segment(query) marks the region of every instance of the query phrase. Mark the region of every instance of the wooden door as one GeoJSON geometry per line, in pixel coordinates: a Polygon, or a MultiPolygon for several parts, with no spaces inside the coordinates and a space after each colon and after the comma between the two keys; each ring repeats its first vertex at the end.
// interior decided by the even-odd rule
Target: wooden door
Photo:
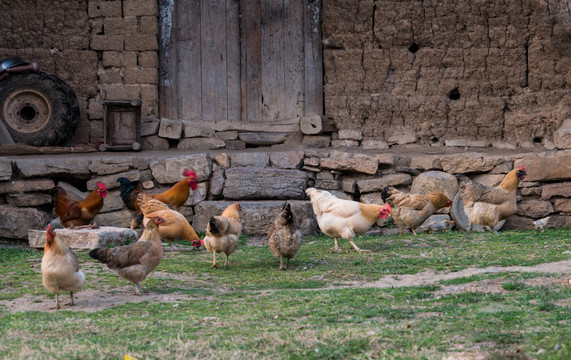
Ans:
{"type": "Polygon", "coordinates": [[[284,131],[297,131],[302,117],[306,115],[321,115],[323,111],[321,40],[319,21],[319,0],[181,0],[177,1],[161,0],[161,50],[160,111],[161,117],[184,120],[217,130],[284,131]]]}

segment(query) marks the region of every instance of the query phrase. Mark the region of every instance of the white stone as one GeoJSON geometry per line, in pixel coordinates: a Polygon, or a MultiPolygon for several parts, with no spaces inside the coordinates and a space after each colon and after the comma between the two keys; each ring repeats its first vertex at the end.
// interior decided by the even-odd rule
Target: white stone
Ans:
{"type": "MultiPolygon", "coordinates": [[[[110,245],[119,245],[137,241],[137,233],[133,230],[126,228],[122,228],[103,226],[96,229],[55,229],[56,236],[68,247],[72,249],[93,249],[101,247],[106,247],[110,245]]],[[[45,230],[40,230],[28,229],[28,238],[30,246],[36,248],[42,248],[45,246],[46,234],[45,230]]]]}

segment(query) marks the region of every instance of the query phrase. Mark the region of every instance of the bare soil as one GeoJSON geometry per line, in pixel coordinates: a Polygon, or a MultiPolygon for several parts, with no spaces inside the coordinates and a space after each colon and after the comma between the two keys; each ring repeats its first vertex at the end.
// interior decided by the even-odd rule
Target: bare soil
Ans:
{"type": "MultiPolygon", "coordinates": [[[[357,288],[383,288],[421,286],[435,284],[442,280],[448,280],[490,273],[529,272],[551,274],[560,274],[560,276],[550,277],[539,277],[522,281],[535,286],[543,285],[548,286],[554,284],[571,286],[571,260],[542,264],[528,267],[520,266],[477,268],[471,268],[455,272],[439,272],[431,270],[412,275],[392,275],[384,276],[375,282],[358,282],[337,286],[332,286],[324,289],[357,288]]],[[[106,290],[86,289],[75,294],[75,306],[69,306],[69,294],[60,295],[60,301],[63,310],[95,312],[115,306],[146,301],[154,302],[171,303],[175,306],[177,302],[185,301],[193,299],[192,295],[176,293],[162,294],[147,292],[137,296],[132,285],[126,285],[106,290]]],[[[0,307],[13,313],[26,311],[55,312],[55,298],[42,295],[38,296],[26,295],[18,299],[0,301],[0,307]]],[[[451,286],[444,286],[436,295],[443,295],[464,292],[476,292],[499,293],[504,291],[499,280],[492,279],[451,286]]],[[[191,278],[180,274],[168,274],[160,271],[151,274],[150,277],[161,278],[175,278],[179,280],[187,280],[191,284],[191,278]]],[[[87,268],[83,271],[88,274],[96,269],[87,268]]],[[[292,291],[292,288],[287,290],[271,290],[274,291],[292,291]]],[[[144,281],[141,289],[145,290],[144,281]]],[[[313,290],[323,290],[323,288],[313,290]]]]}

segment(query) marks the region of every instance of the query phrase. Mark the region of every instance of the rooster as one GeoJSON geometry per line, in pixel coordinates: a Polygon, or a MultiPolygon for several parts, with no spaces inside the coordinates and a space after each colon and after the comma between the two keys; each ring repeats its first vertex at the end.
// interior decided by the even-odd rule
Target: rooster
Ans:
{"type": "MultiPolygon", "coordinates": [[[[174,185],[168,190],[158,194],[146,194],[151,197],[160,201],[170,206],[172,209],[177,210],[186,202],[190,194],[190,189],[196,190],[197,186],[197,175],[193,170],[185,169],[182,174],[184,178],[174,185]]],[[[125,177],[121,177],[116,180],[120,185],[120,196],[128,209],[135,211],[134,217],[131,223],[131,229],[135,229],[142,224],[143,218],[142,212],[138,205],[137,200],[137,195],[143,191],[125,177]]]]}
{"type": "Polygon", "coordinates": [[[156,199],[151,198],[148,194],[140,193],[137,199],[138,205],[144,215],[143,223],[145,227],[152,217],[160,217],[164,220],[159,229],[159,232],[162,238],[166,240],[175,247],[178,247],[174,243],[174,239],[183,238],[191,242],[193,246],[199,248],[201,245],[200,239],[201,240],[187,220],[182,214],[175,210],[170,209],[166,204],[156,199]]]}
{"type": "Polygon", "coordinates": [[[207,250],[213,254],[213,261],[212,268],[218,267],[216,260],[216,253],[224,252],[226,256],[224,266],[227,266],[228,262],[228,257],[237,249],[239,237],[241,233],[241,227],[239,215],[241,208],[238,202],[227,207],[220,216],[211,217],[207,226],[206,235],[203,242],[207,250]]]}
{"type": "Polygon", "coordinates": [[[303,238],[296,215],[292,212],[290,204],[287,201],[284,207],[271,226],[268,232],[268,242],[269,248],[273,255],[280,258],[280,270],[286,270],[289,265],[290,259],[294,258],[302,244],[303,238]],[[283,260],[284,256],[287,260],[286,265],[283,265],[283,260]]]}
{"type": "Polygon", "coordinates": [[[99,212],[103,206],[105,197],[107,193],[107,187],[101,182],[97,182],[97,186],[83,201],[75,201],[70,198],[64,189],[58,186],[54,187],[51,191],[52,201],[55,211],[59,218],[61,225],[67,228],[72,228],[76,226],[83,227],[88,226],[92,228],[98,227],[96,223],[89,224],[99,212]]]}
{"type": "Polygon", "coordinates": [[[42,259],[41,264],[42,282],[44,287],[50,292],[56,294],[56,309],[60,309],[59,298],[60,291],[69,291],[71,299],[70,305],[74,306],[74,300],[73,293],[79,291],[85,282],[85,276],[79,269],[79,261],[77,255],[70,249],[65,246],[59,238],[56,238],[54,229],[49,224],[46,230],[46,242],[42,259]]]}
{"type": "Polygon", "coordinates": [[[497,234],[496,228],[499,222],[515,214],[517,210],[516,192],[519,182],[525,178],[526,172],[522,165],[520,168],[511,170],[497,187],[490,187],[474,182],[464,175],[458,174],[456,176],[459,180],[459,193],[465,207],[465,211],[469,221],[467,229],[468,233],[472,231],[472,224],[477,224],[483,226],[485,230],[492,231],[497,234]]]}
{"type": "Polygon", "coordinates": [[[386,186],[381,193],[382,199],[391,206],[391,215],[394,221],[399,227],[401,235],[404,232],[406,227],[410,228],[414,235],[417,235],[415,229],[423,224],[425,220],[437,211],[444,207],[448,207],[452,205],[452,201],[445,195],[439,192],[435,192],[427,195],[415,194],[410,194],[404,193],[391,186],[386,186]]]}
{"type": "Polygon", "coordinates": [[[313,188],[308,188],[305,193],[310,197],[313,209],[317,219],[318,224],[322,232],[334,238],[335,244],[334,251],[339,252],[338,239],[341,238],[348,240],[355,250],[360,253],[367,250],[360,249],[353,241],[354,237],[367,231],[376,222],[379,217],[386,218],[391,212],[389,204],[384,206],[372,204],[366,204],[349,200],[339,199],[327,191],[313,188]]]}
{"type": "Polygon", "coordinates": [[[127,245],[111,248],[102,248],[94,249],[89,252],[90,257],[106,264],[120,276],[133,283],[135,287],[135,295],[141,295],[140,283],[158,266],[163,257],[163,250],[159,230],[165,220],[160,217],[153,217],[147,224],[140,238],[134,243],[127,245]]]}

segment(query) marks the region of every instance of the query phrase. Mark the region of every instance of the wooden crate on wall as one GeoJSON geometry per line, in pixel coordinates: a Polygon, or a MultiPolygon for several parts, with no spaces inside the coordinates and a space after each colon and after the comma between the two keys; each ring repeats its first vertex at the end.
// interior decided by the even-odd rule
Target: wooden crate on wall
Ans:
{"type": "Polygon", "coordinates": [[[141,142],[141,100],[103,100],[104,112],[104,144],[100,145],[100,150],[133,150],[138,151],[142,149],[141,142]]]}

